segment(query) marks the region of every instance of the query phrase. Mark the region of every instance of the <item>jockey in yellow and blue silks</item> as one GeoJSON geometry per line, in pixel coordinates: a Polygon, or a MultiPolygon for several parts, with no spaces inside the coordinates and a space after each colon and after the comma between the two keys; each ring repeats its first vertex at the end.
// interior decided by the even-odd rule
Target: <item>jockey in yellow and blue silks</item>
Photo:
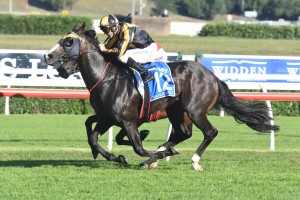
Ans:
{"type": "Polygon", "coordinates": [[[161,60],[166,61],[167,56],[165,52],[158,43],[153,40],[146,31],[137,26],[133,24],[123,22],[125,23],[120,24],[118,20],[115,16],[111,15],[105,15],[100,21],[100,28],[108,37],[108,41],[104,44],[100,44],[100,48],[102,52],[107,53],[114,55],[122,62],[135,69],[141,73],[142,79],[146,82],[154,78],[148,73],[148,71],[139,63],[146,63],[154,61],[161,60]]]}

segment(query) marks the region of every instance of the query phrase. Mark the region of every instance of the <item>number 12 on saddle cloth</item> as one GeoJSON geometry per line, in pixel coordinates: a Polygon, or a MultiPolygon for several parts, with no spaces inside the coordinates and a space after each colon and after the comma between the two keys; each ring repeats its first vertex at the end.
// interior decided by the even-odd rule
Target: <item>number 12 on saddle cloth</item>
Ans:
{"type": "MultiPolygon", "coordinates": [[[[161,98],[168,97],[174,97],[175,95],[175,86],[171,73],[169,66],[165,63],[160,61],[155,61],[157,62],[152,62],[145,65],[144,66],[154,78],[154,79],[148,82],[147,82],[149,90],[150,97],[150,101],[153,101],[161,98]]],[[[145,94],[143,81],[139,73],[135,70],[133,70],[137,83],[137,88],[141,95],[143,99],[145,94]]]]}

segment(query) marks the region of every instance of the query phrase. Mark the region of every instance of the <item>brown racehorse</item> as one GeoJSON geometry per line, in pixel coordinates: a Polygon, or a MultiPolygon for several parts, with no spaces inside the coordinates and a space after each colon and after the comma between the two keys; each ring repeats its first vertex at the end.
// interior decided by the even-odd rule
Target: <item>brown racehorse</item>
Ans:
{"type": "Polygon", "coordinates": [[[201,156],[207,147],[217,135],[218,132],[207,119],[207,114],[213,107],[218,108],[223,107],[226,112],[234,117],[237,122],[245,124],[255,131],[264,132],[272,130],[277,131],[279,127],[271,125],[267,107],[263,104],[253,103],[244,103],[235,98],[229,89],[226,83],[220,80],[211,72],[198,62],[188,61],[183,61],[168,63],[170,68],[175,85],[175,97],[168,97],[151,102],[150,113],[165,109],[174,130],[166,143],[162,144],[157,151],[149,151],[143,148],[140,136],[138,132],[138,126],[144,121],[139,118],[139,112],[142,102],[141,97],[135,86],[135,81],[129,74],[127,66],[117,60],[106,55],[99,51],[98,41],[94,36],[93,31],[85,31],[85,23],[81,27],[75,28],[45,54],[45,60],[49,65],[53,65],[58,62],[62,63],[58,70],[60,77],[67,78],[72,71],[78,68],[80,71],[87,88],[90,92],[90,102],[98,118],[96,127],[96,131],[88,131],[88,141],[95,159],[99,153],[107,159],[122,163],[127,163],[123,155],[115,156],[104,150],[98,143],[97,139],[113,125],[117,125],[125,130],[135,152],[141,156],[154,157],[160,159],[165,157],[174,155],[178,153],[173,147],[187,138],[184,134],[186,127],[184,121],[184,113],[187,113],[192,122],[203,132],[204,138],[192,158],[192,164],[195,170],[203,170],[199,163],[201,156]]]}

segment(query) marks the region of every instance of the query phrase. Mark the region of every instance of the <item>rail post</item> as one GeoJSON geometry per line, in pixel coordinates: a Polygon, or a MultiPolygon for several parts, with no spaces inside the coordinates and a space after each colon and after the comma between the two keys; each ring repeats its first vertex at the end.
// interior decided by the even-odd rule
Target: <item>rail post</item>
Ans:
{"type": "MultiPolygon", "coordinates": [[[[271,103],[268,99],[266,102],[266,106],[267,105],[269,112],[269,117],[271,118],[270,123],[273,127],[274,123],[274,117],[272,109],[271,103]]],[[[270,133],[270,145],[269,143],[270,150],[273,150],[271,151],[275,150],[275,134],[273,130],[271,130],[270,133]]],[[[265,93],[267,93],[267,89],[263,88],[262,87],[262,92],[265,93]]]]}
{"type": "Polygon", "coordinates": [[[108,139],[108,146],[107,144],[108,151],[111,151],[113,146],[113,127],[111,127],[109,128],[108,139]]]}
{"type": "MultiPolygon", "coordinates": [[[[9,98],[11,97],[6,96],[5,99],[5,113],[4,111],[5,115],[9,115],[10,113],[9,102],[9,98]]],[[[7,86],[7,88],[10,88],[10,86],[7,86]]]]}

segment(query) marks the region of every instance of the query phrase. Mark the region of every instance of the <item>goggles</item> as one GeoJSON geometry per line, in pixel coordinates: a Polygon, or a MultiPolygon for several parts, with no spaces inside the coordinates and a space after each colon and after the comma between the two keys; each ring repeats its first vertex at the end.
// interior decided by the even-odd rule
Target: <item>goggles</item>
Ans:
{"type": "Polygon", "coordinates": [[[110,29],[109,27],[99,26],[99,27],[105,34],[109,33],[110,29]]]}

